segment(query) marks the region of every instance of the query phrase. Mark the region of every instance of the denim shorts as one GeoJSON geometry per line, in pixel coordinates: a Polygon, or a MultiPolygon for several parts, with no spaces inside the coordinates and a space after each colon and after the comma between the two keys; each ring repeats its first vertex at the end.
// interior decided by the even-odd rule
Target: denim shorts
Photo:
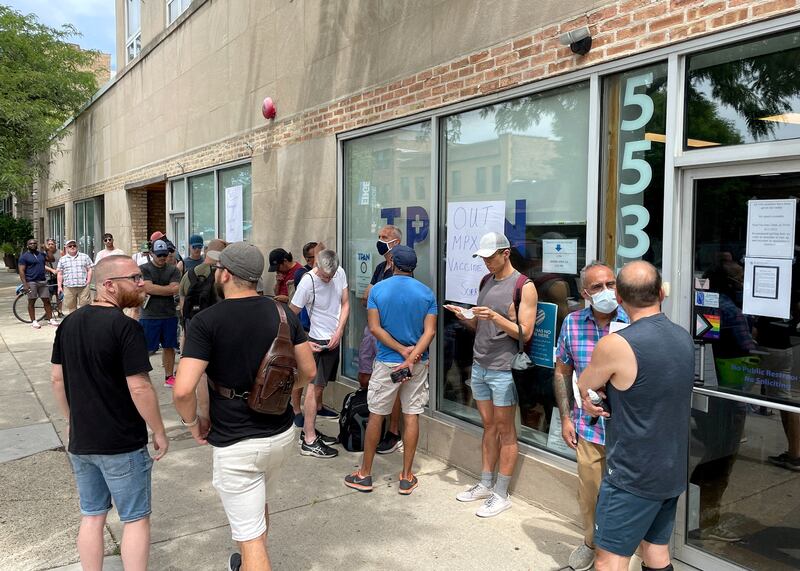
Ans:
{"type": "Polygon", "coordinates": [[[604,480],[601,485],[596,506],[594,543],[597,547],[620,556],[631,557],[643,540],[656,545],[665,545],[669,543],[674,525],[678,497],[662,500],[647,499],[636,495],[615,486],[604,480]]]}
{"type": "Polygon", "coordinates": [[[512,406],[518,403],[518,399],[511,371],[494,370],[483,368],[474,361],[472,365],[471,382],[471,389],[475,400],[482,401],[491,400],[495,406],[512,406]]]}
{"type": "Polygon", "coordinates": [[[179,347],[177,334],[178,328],[178,321],[177,317],[156,319],[142,318],[140,322],[144,330],[148,351],[152,352],[158,350],[159,346],[166,349],[179,347]]]}
{"type": "Polygon", "coordinates": [[[120,454],[102,455],[96,454],[78,455],[69,453],[79,493],[81,513],[86,516],[104,515],[112,508],[112,498],[122,522],[132,522],[149,516],[151,512],[151,474],[153,462],[146,447],[135,451],[120,454]]]}

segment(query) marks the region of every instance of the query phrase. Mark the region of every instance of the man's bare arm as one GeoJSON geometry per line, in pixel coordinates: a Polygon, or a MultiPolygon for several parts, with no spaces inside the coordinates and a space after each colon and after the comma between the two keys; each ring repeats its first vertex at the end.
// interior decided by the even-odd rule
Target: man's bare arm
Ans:
{"type": "Polygon", "coordinates": [[[160,412],[157,394],[151,383],[148,373],[142,373],[126,377],[129,391],[133,402],[137,410],[148,426],[153,432],[154,447],[158,453],[154,459],[159,460],[167,453],[168,444],[162,419],[160,412]]]}
{"type": "Polygon", "coordinates": [[[401,354],[405,351],[407,351],[407,347],[403,345],[396,340],[384,329],[380,326],[380,317],[378,309],[368,309],[368,325],[371,333],[384,345],[396,351],[401,354]]]}
{"type": "Polygon", "coordinates": [[[53,363],[51,371],[51,380],[53,393],[57,403],[65,419],[69,422],[70,408],[66,397],[62,365],[53,363]]]}
{"type": "Polygon", "coordinates": [[[555,397],[561,418],[571,418],[573,394],[572,387],[572,377],[574,369],[572,365],[568,365],[557,359],[553,380],[553,385],[555,397]]]}
{"type": "Polygon", "coordinates": [[[152,284],[152,281],[146,281],[144,283],[145,292],[150,295],[166,296],[178,294],[179,286],[179,282],[173,282],[166,286],[152,284]]]}

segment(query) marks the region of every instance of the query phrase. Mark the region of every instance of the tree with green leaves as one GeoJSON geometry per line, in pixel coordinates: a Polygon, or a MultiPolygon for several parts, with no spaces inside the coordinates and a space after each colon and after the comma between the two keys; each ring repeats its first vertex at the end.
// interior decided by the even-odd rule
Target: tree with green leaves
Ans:
{"type": "Polygon", "coordinates": [[[66,40],[80,35],[74,26],[66,24],[59,29],[51,28],[39,22],[35,14],[24,15],[4,5],[0,5],[0,197],[9,195],[24,196],[29,192],[35,179],[44,171],[49,148],[65,134],[62,126],[88,102],[97,88],[96,79],[91,67],[97,52],[83,50],[66,40]]]}

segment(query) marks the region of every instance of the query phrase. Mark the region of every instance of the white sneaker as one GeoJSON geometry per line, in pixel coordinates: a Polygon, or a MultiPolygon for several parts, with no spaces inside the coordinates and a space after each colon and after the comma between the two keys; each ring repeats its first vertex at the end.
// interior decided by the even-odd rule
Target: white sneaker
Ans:
{"type": "Polygon", "coordinates": [[[37,320],[33,320],[31,323],[31,327],[36,329],[40,329],[41,327],[41,326],[37,320]]]}
{"type": "Polygon", "coordinates": [[[481,483],[479,482],[468,489],[457,494],[457,500],[463,502],[470,502],[490,498],[493,494],[492,489],[486,487],[481,483]]]}
{"type": "Polygon", "coordinates": [[[49,324],[52,326],[58,326],[60,322],[57,319],[53,318],[49,320],[49,324]]]}
{"type": "Polygon", "coordinates": [[[476,512],[476,516],[486,518],[495,516],[512,507],[512,504],[509,498],[503,498],[492,491],[492,494],[476,512]]]}

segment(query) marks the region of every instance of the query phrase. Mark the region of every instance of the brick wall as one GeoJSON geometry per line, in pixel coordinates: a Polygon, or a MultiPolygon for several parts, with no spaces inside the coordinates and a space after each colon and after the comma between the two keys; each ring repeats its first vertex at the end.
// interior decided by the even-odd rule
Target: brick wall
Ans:
{"type": "Polygon", "coordinates": [[[150,233],[148,233],[148,194],[146,190],[142,189],[131,190],[127,192],[128,203],[131,220],[131,236],[132,252],[138,251],[139,245],[144,241],[148,240],[150,233]]]}
{"type": "MultiPolygon", "coordinates": [[[[180,157],[145,167],[65,193],[46,206],[51,207],[69,200],[76,200],[122,189],[126,181],[140,180],[162,175],[169,177],[264,153],[270,149],[314,138],[323,137],[510,88],[673,43],[800,10],[800,0],[617,0],[609,5],[563,23],[535,30],[530,33],[395,80],[282,119],[231,139],[195,150],[180,157]],[[577,57],[557,40],[562,33],[588,25],[594,39],[592,50],[587,56],[577,57]]],[[[133,229],[134,243],[141,241],[139,230],[133,229]]],[[[136,210],[131,208],[131,217],[137,217],[136,210]]]]}
{"type": "Polygon", "coordinates": [[[146,208],[147,218],[147,230],[146,234],[147,238],[155,231],[160,231],[168,235],[166,209],[166,194],[165,190],[149,190],[145,191],[147,204],[146,208]]]}

